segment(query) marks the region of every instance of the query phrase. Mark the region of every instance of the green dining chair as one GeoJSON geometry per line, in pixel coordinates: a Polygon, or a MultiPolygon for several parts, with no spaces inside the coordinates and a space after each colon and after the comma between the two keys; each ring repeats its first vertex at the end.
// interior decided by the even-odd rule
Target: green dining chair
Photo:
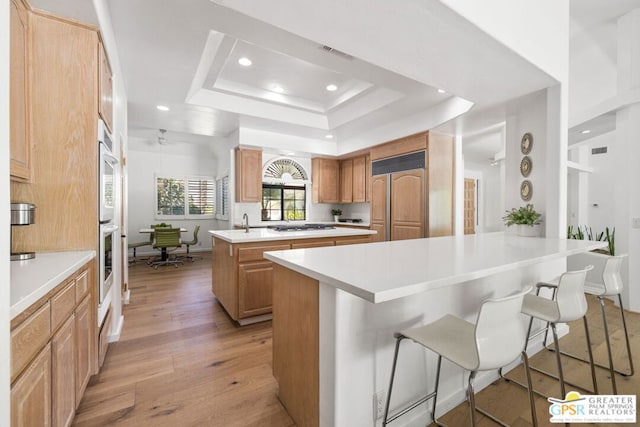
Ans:
{"type": "Polygon", "coordinates": [[[204,259],[200,256],[194,256],[190,254],[190,246],[196,246],[199,242],[198,238],[199,228],[200,230],[200,225],[196,225],[194,229],[193,238],[193,240],[189,241],[183,241],[182,244],[186,245],[186,254],[181,258],[189,259],[193,262],[197,259],[204,259]]]}
{"type": "Polygon", "coordinates": [[[160,260],[154,261],[151,264],[156,270],[159,265],[174,265],[177,269],[177,264],[183,263],[185,261],[175,258],[171,258],[168,252],[169,248],[177,249],[181,247],[180,234],[180,228],[172,228],[156,227],[153,236],[154,234],[153,248],[161,250],[161,255],[160,260]]]}

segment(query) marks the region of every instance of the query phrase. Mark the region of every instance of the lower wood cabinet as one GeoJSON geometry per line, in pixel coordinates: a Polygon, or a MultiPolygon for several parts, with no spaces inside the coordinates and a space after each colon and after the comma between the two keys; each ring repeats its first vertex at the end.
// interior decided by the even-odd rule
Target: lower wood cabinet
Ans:
{"type": "Polygon", "coordinates": [[[11,389],[11,424],[14,427],[31,426],[51,426],[52,417],[51,414],[51,396],[52,392],[51,383],[51,345],[47,344],[28,366],[21,376],[13,385],[11,389]]]}
{"type": "Polygon", "coordinates": [[[75,412],[76,404],[76,389],[75,385],[76,373],[76,349],[75,316],[72,314],[54,336],[51,342],[52,360],[52,388],[53,426],[67,426],[71,424],[75,412]]]}
{"type": "Polygon", "coordinates": [[[303,248],[309,248],[371,242],[371,235],[298,239],[232,244],[219,238],[214,238],[212,261],[213,261],[212,290],[217,299],[225,309],[232,319],[242,324],[251,323],[248,319],[256,316],[269,315],[272,311],[273,277],[273,263],[263,258],[264,252],[303,248]]]}
{"type": "Polygon", "coordinates": [[[77,408],[91,376],[94,372],[94,357],[96,353],[94,310],[91,309],[95,282],[91,280],[94,260],[73,274],[64,282],[12,321],[11,330],[12,385],[11,390],[11,426],[42,426],[65,427],[71,425],[77,408]]]}

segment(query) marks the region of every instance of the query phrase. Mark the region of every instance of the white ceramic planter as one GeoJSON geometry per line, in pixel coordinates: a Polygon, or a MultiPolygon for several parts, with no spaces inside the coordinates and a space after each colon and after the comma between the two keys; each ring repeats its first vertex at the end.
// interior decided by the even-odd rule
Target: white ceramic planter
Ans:
{"type": "Polygon", "coordinates": [[[519,236],[526,237],[538,237],[540,234],[540,226],[539,224],[535,225],[517,224],[517,233],[519,236]]]}

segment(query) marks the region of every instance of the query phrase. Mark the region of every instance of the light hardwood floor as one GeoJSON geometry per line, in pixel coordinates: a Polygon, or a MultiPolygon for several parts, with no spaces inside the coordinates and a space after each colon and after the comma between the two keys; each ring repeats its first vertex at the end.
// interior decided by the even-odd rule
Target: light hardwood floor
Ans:
{"type": "MultiPolygon", "coordinates": [[[[277,386],[271,371],[272,356],[271,321],[239,328],[232,323],[211,292],[210,254],[205,254],[203,259],[177,268],[169,267],[154,270],[141,263],[130,268],[131,303],[125,307],[125,324],[120,341],[111,345],[102,371],[91,380],[74,421],[75,426],[119,425],[124,426],[290,426],[294,425],[277,398],[277,386]]],[[[500,382],[480,392],[476,398],[478,406],[488,409],[515,427],[531,425],[526,393],[515,385],[500,382]]],[[[595,300],[589,300],[589,318],[596,359],[604,362],[606,358],[599,307],[595,300]]],[[[624,355],[624,338],[620,330],[619,311],[608,303],[615,355],[620,361],[624,355]]],[[[581,323],[571,324],[571,334],[561,340],[561,348],[586,354],[581,323]]],[[[581,363],[563,359],[566,377],[581,384],[590,385],[589,369],[581,363]]],[[[640,314],[628,313],[627,320],[633,340],[634,362],[640,369],[640,314]]],[[[469,425],[467,404],[462,404],[440,418],[452,427],[469,425]]],[[[630,378],[617,376],[619,394],[636,394],[640,388],[640,373],[630,378]]],[[[534,373],[535,388],[548,393],[553,397],[559,397],[558,384],[534,373]]],[[[532,358],[532,364],[554,371],[556,357],[550,352],[544,351],[532,358]]],[[[544,398],[536,398],[539,426],[549,426],[548,404],[544,398]]],[[[611,387],[606,370],[598,369],[599,394],[611,393],[611,387]]],[[[478,414],[479,426],[496,426],[490,420],[478,414]]],[[[522,369],[515,369],[508,376],[522,377],[522,369]]],[[[616,366],[627,367],[622,360],[616,366]]]]}
{"type": "Polygon", "coordinates": [[[92,378],[74,420],[74,426],[122,425],[130,426],[289,426],[294,424],[276,397],[277,385],[271,371],[272,352],[271,321],[240,328],[234,324],[216,301],[211,291],[211,255],[203,254],[204,259],[178,267],[161,267],[155,270],[141,263],[130,267],[131,302],[124,308],[125,322],[120,341],[111,344],[102,371],[92,378]]]}

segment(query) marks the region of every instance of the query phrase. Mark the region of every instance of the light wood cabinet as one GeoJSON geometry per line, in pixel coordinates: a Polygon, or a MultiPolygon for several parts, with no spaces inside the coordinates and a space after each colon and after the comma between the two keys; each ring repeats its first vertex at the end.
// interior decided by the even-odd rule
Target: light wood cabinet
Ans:
{"type": "Polygon", "coordinates": [[[244,149],[240,148],[235,151],[236,157],[236,202],[262,202],[262,152],[259,150],[244,149]]]}
{"type": "Polygon", "coordinates": [[[340,160],[340,203],[353,203],[353,160],[351,159],[340,160]]]}
{"type": "Polygon", "coordinates": [[[238,282],[239,298],[238,300],[239,318],[244,318],[272,312],[272,291],[273,285],[272,278],[273,266],[271,261],[266,261],[255,262],[239,265],[238,270],[238,282]]]}
{"type": "Polygon", "coordinates": [[[52,402],[53,414],[52,425],[55,427],[65,427],[71,424],[75,412],[76,404],[76,383],[75,385],[76,373],[75,316],[72,314],[53,337],[51,342],[52,360],[52,402]]]}
{"type": "Polygon", "coordinates": [[[361,236],[349,236],[282,240],[270,242],[257,242],[233,244],[218,238],[214,238],[213,251],[212,290],[217,299],[227,312],[231,318],[241,324],[246,324],[256,320],[251,317],[269,315],[272,311],[273,273],[273,262],[264,259],[263,252],[303,248],[308,248],[372,242],[370,234],[361,236]]]}
{"type": "Polygon", "coordinates": [[[29,85],[28,62],[29,45],[28,41],[29,27],[29,15],[21,0],[10,0],[10,7],[10,137],[10,175],[12,180],[28,182],[31,180],[31,158],[32,152],[29,131],[28,90],[29,85]]]}
{"type": "Polygon", "coordinates": [[[391,175],[391,202],[390,235],[391,240],[401,240],[421,238],[425,237],[425,211],[424,194],[425,190],[424,179],[424,170],[415,170],[406,172],[397,172],[391,175]]]}
{"type": "Polygon", "coordinates": [[[312,203],[340,203],[340,184],[339,186],[340,166],[339,161],[335,159],[317,158],[312,158],[312,203]]]}
{"type": "Polygon", "coordinates": [[[371,177],[371,181],[370,228],[378,233],[373,236],[373,241],[378,242],[387,240],[386,234],[387,214],[386,210],[387,202],[387,181],[388,177],[385,175],[371,177]]]}
{"type": "Polygon", "coordinates": [[[15,427],[31,426],[36,427],[46,427],[51,426],[52,417],[51,408],[51,347],[48,343],[29,365],[25,371],[13,385],[11,389],[11,425],[15,427]]]}
{"type": "Polygon", "coordinates": [[[96,349],[94,328],[95,318],[91,309],[94,296],[91,278],[94,261],[90,261],[42,298],[13,319],[11,325],[11,335],[12,385],[11,390],[12,424],[17,426],[28,425],[40,426],[45,425],[70,426],[95,365],[94,360],[96,349]],[[83,299],[76,305],[78,288],[83,299]]]}
{"type": "Polygon", "coordinates": [[[99,60],[99,103],[98,108],[100,116],[108,128],[109,132],[113,132],[113,76],[111,67],[103,45],[100,43],[98,48],[99,60]]]}
{"type": "Polygon", "coordinates": [[[75,384],[76,387],[75,394],[76,399],[75,406],[77,408],[85,391],[92,373],[92,366],[91,359],[93,354],[91,350],[92,346],[92,338],[90,328],[93,324],[91,321],[90,300],[90,296],[86,296],[78,306],[75,312],[76,361],[77,363],[75,377],[76,377],[75,384]]]}
{"type": "Polygon", "coordinates": [[[352,161],[353,165],[352,174],[352,201],[355,203],[363,203],[367,201],[366,194],[367,173],[366,162],[366,157],[364,156],[354,157],[352,161]]]}

